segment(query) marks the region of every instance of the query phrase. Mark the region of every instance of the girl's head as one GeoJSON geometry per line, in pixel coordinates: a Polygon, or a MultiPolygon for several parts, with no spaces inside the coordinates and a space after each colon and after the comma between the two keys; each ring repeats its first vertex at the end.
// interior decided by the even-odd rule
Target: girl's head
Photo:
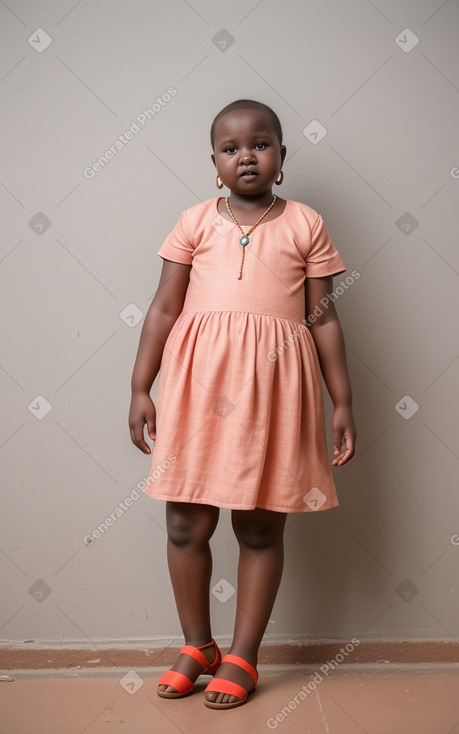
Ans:
{"type": "Polygon", "coordinates": [[[251,196],[262,193],[271,188],[278,176],[287,151],[282,142],[282,129],[279,119],[272,109],[258,101],[241,99],[229,104],[219,112],[213,121],[210,134],[213,153],[211,157],[223,184],[242,195],[251,196]],[[248,170],[254,171],[247,176],[248,170]]]}

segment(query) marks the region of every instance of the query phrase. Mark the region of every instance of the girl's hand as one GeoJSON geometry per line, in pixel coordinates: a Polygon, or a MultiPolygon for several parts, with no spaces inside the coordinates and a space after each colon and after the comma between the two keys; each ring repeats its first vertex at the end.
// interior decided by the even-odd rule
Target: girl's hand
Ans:
{"type": "Polygon", "coordinates": [[[351,406],[339,406],[334,409],[331,422],[334,435],[334,439],[333,452],[335,456],[332,462],[332,466],[341,466],[351,459],[354,454],[355,448],[356,432],[351,406]]]}
{"type": "Polygon", "coordinates": [[[156,410],[149,393],[139,392],[134,392],[132,395],[128,421],[130,430],[131,440],[143,453],[150,454],[152,451],[144,439],[144,425],[147,424],[147,430],[149,437],[153,442],[156,438],[156,410]]]}

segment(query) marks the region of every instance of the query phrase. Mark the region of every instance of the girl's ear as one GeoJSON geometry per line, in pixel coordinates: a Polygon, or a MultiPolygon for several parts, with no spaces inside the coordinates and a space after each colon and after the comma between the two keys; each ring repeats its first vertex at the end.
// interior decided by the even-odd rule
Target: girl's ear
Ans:
{"type": "Polygon", "coordinates": [[[286,154],[287,150],[285,145],[282,145],[280,150],[281,158],[281,164],[283,164],[286,154]]]}
{"type": "Polygon", "coordinates": [[[213,154],[211,154],[211,159],[215,167],[216,167],[215,155],[213,154]]]}

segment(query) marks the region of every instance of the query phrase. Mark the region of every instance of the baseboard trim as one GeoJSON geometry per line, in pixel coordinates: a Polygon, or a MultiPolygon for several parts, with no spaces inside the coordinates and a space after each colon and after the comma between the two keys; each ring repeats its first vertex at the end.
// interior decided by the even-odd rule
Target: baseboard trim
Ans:
{"type": "MultiPolygon", "coordinates": [[[[410,664],[441,663],[446,664],[459,662],[459,642],[428,641],[406,642],[384,641],[362,641],[354,645],[345,641],[339,642],[262,644],[259,655],[259,665],[323,665],[328,663],[332,666],[337,666],[344,661],[347,665],[364,664],[388,663],[410,664]]],[[[142,644],[141,649],[107,648],[70,649],[53,647],[36,649],[0,648],[0,668],[5,671],[23,670],[120,668],[129,669],[167,666],[172,666],[181,646],[146,647],[142,644]]],[[[230,646],[222,644],[223,652],[230,646]]]]}

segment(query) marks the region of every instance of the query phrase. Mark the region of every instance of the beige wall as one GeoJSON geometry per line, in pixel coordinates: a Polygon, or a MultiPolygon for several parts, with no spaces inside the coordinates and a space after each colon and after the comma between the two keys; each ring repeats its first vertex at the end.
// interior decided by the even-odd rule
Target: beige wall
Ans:
{"type": "MultiPolygon", "coordinates": [[[[349,269],[361,275],[337,300],[346,335],[359,433],[358,453],[350,464],[335,473],[341,506],[331,511],[288,516],[285,573],[265,639],[456,639],[459,634],[457,571],[459,559],[457,361],[457,327],[451,320],[458,289],[459,167],[457,136],[459,97],[457,38],[459,7],[455,1],[331,0],[324,2],[153,2],[39,2],[12,0],[0,9],[2,36],[0,59],[3,161],[1,176],[1,308],[4,333],[0,373],[3,419],[1,423],[2,502],[1,567],[4,593],[0,615],[1,639],[63,644],[179,642],[180,631],[166,568],[164,505],[142,494],[92,546],[83,541],[131,492],[148,471],[151,462],[131,445],[127,425],[131,372],[141,326],[132,320],[136,308],[145,314],[157,283],[161,262],[156,252],[184,209],[217,194],[209,140],[210,120],[225,104],[244,96],[270,104],[281,117],[288,151],[281,196],[306,202],[322,214],[349,269]],[[83,173],[171,86],[177,92],[91,179],[83,173]],[[316,119],[328,133],[314,144],[303,132],[316,119]]],[[[215,536],[213,584],[236,585],[237,546],[231,532],[229,510],[224,510],[215,536]]],[[[236,596],[223,602],[212,594],[214,633],[221,641],[232,634],[236,596]]]]}

